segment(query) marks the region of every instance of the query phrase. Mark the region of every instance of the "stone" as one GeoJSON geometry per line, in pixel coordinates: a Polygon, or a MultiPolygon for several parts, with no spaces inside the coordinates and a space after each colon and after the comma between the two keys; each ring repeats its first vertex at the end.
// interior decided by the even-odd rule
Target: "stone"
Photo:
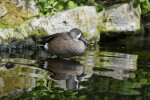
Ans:
{"type": "Polygon", "coordinates": [[[0,43],[7,41],[5,40],[14,39],[24,39],[25,38],[24,34],[20,33],[22,32],[17,31],[13,28],[8,28],[10,29],[0,29],[0,36],[1,40],[0,38],[0,43]]]}
{"type": "Polygon", "coordinates": [[[28,26],[29,23],[30,27],[26,30],[28,34],[29,33],[37,32],[37,30],[44,30],[42,31],[47,32],[47,35],[51,35],[55,33],[67,32],[71,30],[73,28],[77,28],[81,30],[87,38],[93,37],[94,35],[98,33],[97,31],[98,22],[97,15],[95,7],[91,6],[85,6],[83,7],[79,7],[74,9],[63,11],[54,15],[50,17],[46,17],[34,18],[33,19],[26,21],[28,22],[24,24],[24,26],[28,26]]]}
{"type": "Polygon", "coordinates": [[[0,8],[0,29],[2,25],[4,29],[5,28],[17,26],[23,23],[28,19],[29,19],[38,15],[39,11],[34,0],[0,0],[1,3],[0,8]]]}
{"type": "MultiPolygon", "coordinates": [[[[54,15],[50,17],[38,17],[40,18],[35,17],[31,19],[27,20],[24,24],[24,20],[20,19],[14,15],[5,15],[4,19],[5,18],[10,20],[6,20],[2,22],[7,23],[11,22],[10,23],[9,25],[14,26],[12,25],[18,24],[18,26],[12,28],[4,29],[0,29],[0,34],[1,40],[16,39],[23,39],[28,37],[32,35],[39,36],[51,35],[56,33],[67,32],[71,30],[73,28],[77,28],[81,30],[84,34],[84,36],[88,39],[90,39],[94,37],[98,38],[99,34],[99,33],[98,29],[97,31],[98,23],[97,15],[95,7],[91,6],[86,6],[82,7],[79,7],[74,9],[63,11],[54,15]],[[13,21],[13,20],[16,20],[14,24],[13,21]],[[97,35],[98,33],[98,37],[97,35]]],[[[20,8],[19,4],[15,4],[19,6],[20,8]]],[[[19,0],[18,1],[19,3],[19,0]]]]}
{"type": "Polygon", "coordinates": [[[142,16],[142,25],[143,33],[150,33],[150,15],[146,14],[142,16]]]}
{"type": "MultiPolygon", "coordinates": [[[[9,39],[25,39],[29,37],[34,35],[39,37],[42,36],[51,35],[57,33],[67,32],[71,30],[72,28],[76,28],[80,29],[83,33],[84,37],[90,42],[94,42],[89,40],[98,40],[100,35],[99,36],[100,32],[107,32],[105,33],[112,32],[118,32],[116,33],[123,32],[127,33],[131,31],[137,32],[136,31],[140,30],[140,18],[141,10],[139,6],[137,8],[133,8],[133,7],[132,3],[125,4],[121,4],[110,7],[107,11],[104,11],[97,13],[95,7],[91,6],[85,6],[60,12],[52,16],[46,17],[45,16],[41,17],[33,17],[38,14],[38,10],[36,10],[36,6],[33,4],[36,3],[32,0],[29,1],[31,2],[27,2],[26,0],[11,0],[9,1],[13,4],[11,8],[10,5],[6,3],[2,3],[3,5],[7,5],[7,12],[6,14],[2,14],[3,16],[0,20],[0,43],[4,42],[9,39]],[[37,13],[31,13],[31,15],[24,15],[26,14],[21,12],[25,12],[28,13],[36,11],[35,12],[37,13]],[[30,5],[33,5],[28,7],[24,6],[31,3],[34,2],[34,3],[30,5]],[[24,20],[23,18],[27,19],[29,20],[24,20]]],[[[0,0],[1,2],[5,2],[3,1],[0,0]]]]}
{"type": "Polygon", "coordinates": [[[11,0],[13,3],[17,8],[22,8],[19,10],[23,12],[21,13],[20,14],[21,17],[30,18],[35,16],[38,15],[39,11],[38,6],[37,8],[36,4],[34,0],[11,0]]]}
{"type": "Polygon", "coordinates": [[[6,6],[0,5],[0,17],[1,17],[7,14],[8,12],[6,8],[4,7],[6,6]]]}
{"type": "Polygon", "coordinates": [[[130,4],[123,4],[115,5],[109,8],[109,10],[100,12],[98,15],[99,19],[100,19],[99,21],[101,29],[101,32],[127,32],[125,33],[129,32],[134,31],[134,32],[140,30],[140,20],[141,10],[139,5],[137,8],[134,8],[132,3],[128,3],[130,4]]]}

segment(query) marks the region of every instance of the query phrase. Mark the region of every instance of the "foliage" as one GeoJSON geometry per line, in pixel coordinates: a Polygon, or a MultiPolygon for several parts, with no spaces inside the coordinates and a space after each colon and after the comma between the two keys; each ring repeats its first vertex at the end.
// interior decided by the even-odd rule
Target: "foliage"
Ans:
{"type": "Polygon", "coordinates": [[[150,4],[149,0],[133,0],[133,6],[136,7],[140,4],[142,10],[142,14],[145,14],[149,12],[150,10],[150,4]]]}
{"type": "Polygon", "coordinates": [[[85,95],[81,96],[77,96],[78,92],[72,91],[73,90],[59,89],[54,88],[56,89],[48,89],[44,87],[36,87],[36,88],[29,92],[27,92],[20,94],[14,95],[8,98],[4,98],[3,100],[23,100],[21,99],[26,100],[84,100],[85,96],[86,97],[85,95]]]}
{"type": "Polygon", "coordinates": [[[31,91],[27,91],[23,93],[12,95],[11,97],[7,97],[2,100],[23,100],[21,99],[26,100],[84,100],[86,97],[86,95],[82,95],[78,96],[78,91],[69,90],[65,89],[56,88],[52,87],[52,82],[53,84],[52,80],[41,79],[37,79],[36,87],[31,91]]]}
{"type": "MultiPolygon", "coordinates": [[[[37,4],[40,11],[39,16],[47,15],[46,16],[52,15],[58,12],[68,9],[72,9],[80,6],[84,6],[86,5],[91,6],[95,6],[96,10],[98,11],[102,9],[105,10],[106,8],[106,7],[100,4],[97,4],[96,1],[92,0],[87,0],[89,1],[85,0],[71,0],[73,1],[69,0],[35,0],[37,4]]],[[[98,1],[100,0],[96,0],[98,1]]]]}
{"type": "Polygon", "coordinates": [[[111,6],[109,5],[115,4],[129,2],[133,1],[133,6],[136,7],[140,4],[142,9],[142,14],[146,14],[149,10],[150,12],[150,4],[149,0],[114,0],[116,1],[108,0],[103,1],[101,0],[35,0],[37,4],[40,11],[39,15],[40,17],[45,15],[47,16],[52,15],[59,12],[67,9],[71,9],[81,6],[87,6],[85,5],[91,6],[95,6],[96,10],[98,11],[102,10],[106,10],[107,7],[105,6],[111,6]]]}

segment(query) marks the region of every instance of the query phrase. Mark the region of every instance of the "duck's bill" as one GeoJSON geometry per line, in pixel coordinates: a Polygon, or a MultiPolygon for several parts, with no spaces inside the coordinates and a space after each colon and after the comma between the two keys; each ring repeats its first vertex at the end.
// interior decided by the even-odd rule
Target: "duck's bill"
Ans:
{"type": "Polygon", "coordinates": [[[78,38],[86,44],[84,45],[88,45],[88,42],[83,38],[85,37],[83,37],[78,38]]]}

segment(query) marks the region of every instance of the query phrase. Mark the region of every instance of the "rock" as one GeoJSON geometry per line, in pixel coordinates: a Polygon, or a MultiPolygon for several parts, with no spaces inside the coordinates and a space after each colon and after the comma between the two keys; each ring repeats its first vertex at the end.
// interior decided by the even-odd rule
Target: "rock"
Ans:
{"type": "MultiPolygon", "coordinates": [[[[98,33],[97,29],[98,23],[97,15],[95,7],[89,6],[83,6],[85,7],[80,7],[73,9],[64,11],[56,14],[51,17],[48,17],[34,18],[28,21],[23,25],[21,26],[26,27],[29,25],[31,26],[27,28],[26,28],[27,33],[33,33],[38,34],[37,32],[41,30],[44,32],[42,33],[47,33],[47,35],[51,35],[55,33],[67,32],[71,30],[73,28],[77,28],[81,30],[83,30],[82,31],[86,37],[90,38],[94,36],[94,35],[98,33]]],[[[43,34],[39,33],[40,34],[42,35],[43,34]]]]}
{"type": "Polygon", "coordinates": [[[143,28],[142,26],[143,30],[143,34],[145,32],[146,33],[150,33],[150,15],[146,14],[142,16],[142,24],[143,28]]]}
{"type": "Polygon", "coordinates": [[[130,3],[128,4],[116,5],[109,8],[109,10],[100,12],[98,15],[101,29],[101,32],[126,32],[135,31],[133,32],[140,30],[140,20],[141,10],[139,5],[137,8],[134,8],[132,3],[130,3]]]}
{"type": "Polygon", "coordinates": [[[117,5],[110,7],[109,10],[105,11],[106,12],[103,11],[97,14],[96,11],[95,7],[91,6],[88,6],[78,7],[74,9],[63,11],[56,14],[50,17],[38,17],[40,18],[35,17],[38,13],[38,11],[33,0],[10,0],[11,3],[5,3],[9,1],[6,0],[6,2],[0,0],[2,2],[1,6],[3,4],[2,8],[8,10],[4,12],[6,13],[1,14],[0,21],[0,43],[3,41],[10,39],[25,39],[30,36],[33,35],[38,36],[42,36],[51,35],[56,33],[67,32],[71,30],[73,28],[77,28],[81,30],[84,34],[85,38],[88,40],[98,40],[99,38],[99,33],[102,32],[107,32],[105,33],[111,32],[115,32],[119,33],[120,32],[124,32],[128,33],[129,31],[133,31],[135,32],[139,30],[140,30],[140,17],[141,11],[139,5],[137,8],[133,8],[133,7],[132,3],[127,4],[117,5]]]}
{"type": "Polygon", "coordinates": [[[2,28],[4,28],[17,26],[25,22],[26,20],[31,18],[37,15],[38,15],[39,11],[34,0],[0,0],[1,5],[0,6],[0,29],[2,25],[4,26],[5,24],[5,27],[2,28]]]}
{"type": "Polygon", "coordinates": [[[10,38],[7,36],[11,36],[10,37],[14,34],[14,29],[12,28],[8,29],[0,29],[0,39],[1,37],[0,42],[1,44],[2,40],[6,40],[10,38]]]}
{"type": "Polygon", "coordinates": [[[30,18],[35,16],[38,15],[39,11],[34,0],[12,0],[13,4],[18,8],[21,8],[22,13],[20,13],[20,15],[21,17],[30,18]]]}
{"type": "Polygon", "coordinates": [[[143,26],[150,31],[150,21],[149,23],[147,23],[143,26]]]}
{"type": "Polygon", "coordinates": [[[1,40],[0,38],[0,44],[3,40],[3,42],[10,39],[24,39],[25,38],[24,34],[23,34],[16,29],[12,28],[8,28],[10,29],[0,29],[0,36],[1,40]]]}
{"type": "Polygon", "coordinates": [[[15,64],[12,62],[7,62],[5,65],[6,69],[10,69],[14,67],[15,64]]]}
{"type": "Polygon", "coordinates": [[[6,8],[4,7],[6,6],[0,5],[0,17],[1,17],[7,14],[8,12],[6,8]]]}
{"type": "MultiPolygon", "coordinates": [[[[0,36],[2,40],[13,39],[23,39],[28,37],[31,35],[42,36],[47,35],[51,35],[56,33],[67,32],[71,30],[73,28],[79,28],[85,34],[83,35],[89,39],[96,37],[98,40],[99,33],[97,29],[98,23],[97,15],[95,7],[90,6],[86,6],[84,7],[80,7],[70,10],[68,10],[58,13],[57,14],[50,17],[46,17],[34,18],[27,21],[19,26],[17,26],[13,28],[4,29],[0,29],[0,36]],[[97,35],[98,33],[98,37],[97,35]]],[[[6,18],[9,19],[9,17],[10,17],[9,23],[10,21],[12,25],[11,19],[13,20],[15,20],[11,18],[12,15],[11,15],[6,18]]],[[[22,23],[20,18],[19,22],[21,22],[22,23]]],[[[5,19],[7,16],[6,14],[5,19]]]]}

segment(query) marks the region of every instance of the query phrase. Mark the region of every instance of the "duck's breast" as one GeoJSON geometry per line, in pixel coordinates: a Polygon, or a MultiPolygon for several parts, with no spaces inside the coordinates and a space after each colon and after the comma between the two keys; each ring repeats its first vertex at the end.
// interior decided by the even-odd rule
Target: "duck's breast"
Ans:
{"type": "Polygon", "coordinates": [[[56,38],[48,44],[48,51],[49,51],[54,54],[62,56],[70,56],[79,55],[83,53],[84,53],[84,52],[86,48],[85,44],[81,41],[79,40],[75,40],[67,38],[63,39],[65,38],[59,37],[57,38],[56,38]]]}

